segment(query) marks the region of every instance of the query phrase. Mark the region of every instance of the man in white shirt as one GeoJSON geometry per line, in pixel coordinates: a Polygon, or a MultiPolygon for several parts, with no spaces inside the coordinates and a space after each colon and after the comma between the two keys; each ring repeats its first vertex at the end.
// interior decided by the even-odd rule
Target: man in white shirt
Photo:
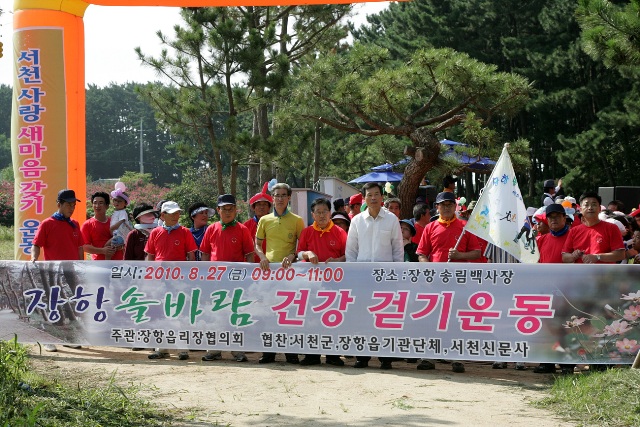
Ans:
{"type": "MultiPolygon", "coordinates": [[[[377,183],[366,183],[363,188],[367,210],[352,218],[348,234],[346,246],[346,262],[404,262],[404,245],[400,225],[397,217],[387,210],[382,208],[383,199],[381,185],[377,183]]],[[[358,356],[354,368],[366,368],[371,357],[367,356],[358,356]]],[[[386,357],[380,357],[381,369],[391,369],[392,358],[386,357]]]]}
{"type": "Polygon", "coordinates": [[[377,183],[367,183],[363,188],[368,209],[353,218],[350,225],[346,247],[346,262],[404,262],[404,250],[402,236],[398,218],[387,210],[382,208],[382,187],[377,183]]]}

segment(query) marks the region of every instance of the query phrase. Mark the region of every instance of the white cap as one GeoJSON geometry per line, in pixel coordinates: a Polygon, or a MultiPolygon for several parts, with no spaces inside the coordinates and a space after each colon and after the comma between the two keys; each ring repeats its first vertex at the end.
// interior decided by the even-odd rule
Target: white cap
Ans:
{"type": "Polygon", "coordinates": [[[165,213],[172,214],[179,211],[182,211],[177,202],[171,201],[167,201],[162,204],[161,213],[165,213]]]}

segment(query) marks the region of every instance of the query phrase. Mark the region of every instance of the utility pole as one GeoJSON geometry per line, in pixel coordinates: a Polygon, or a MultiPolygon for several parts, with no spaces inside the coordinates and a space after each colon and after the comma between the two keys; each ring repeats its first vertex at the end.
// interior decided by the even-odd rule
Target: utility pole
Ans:
{"type": "Polygon", "coordinates": [[[140,162],[139,160],[140,170],[140,174],[144,174],[143,154],[143,120],[141,116],[140,123],[140,143],[139,154],[140,162]]]}

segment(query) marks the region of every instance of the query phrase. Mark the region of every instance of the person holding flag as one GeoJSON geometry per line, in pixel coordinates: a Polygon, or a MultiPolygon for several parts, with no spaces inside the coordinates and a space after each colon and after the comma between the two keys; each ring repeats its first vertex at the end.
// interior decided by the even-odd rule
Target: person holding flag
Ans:
{"type": "MultiPolygon", "coordinates": [[[[464,232],[464,223],[456,217],[456,199],[453,192],[442,192],[437,195],[435,202],[439,217],[436,221],[429,223],[425,228],[416,251],[420,262],[447,262],[452,261],[465,262],[481,257],[480,244],[477,238],[472,234],[464,232]]],[[[417,367],[418,370],[426,370],[435,369],[435,363],[423,358],[417,367]]],[[[464,365],[460,362],[453,362],[452,371],[460,373],[464,372],[464,365]]]]}
{"type": "Polygon", "coordinates": [[[517,181],[508,150],[509,144],[505,144],[501,155],[477,202],[476,206],[465,227],[465,232],[469,232],[507,252],[523,263],[538,263],[539,253],[534,232],[530,230],[527,221],[527,212],[517,181]]]}

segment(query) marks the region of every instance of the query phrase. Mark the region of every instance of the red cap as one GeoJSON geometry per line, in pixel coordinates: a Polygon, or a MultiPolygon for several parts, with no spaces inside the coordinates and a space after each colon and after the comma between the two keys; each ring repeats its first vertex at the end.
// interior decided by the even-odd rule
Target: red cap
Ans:
{"type": "Polygon", "coordinates": [[[635,217],[639,215],[640,215],[640,208],[639,208],[635,210],[630,213],[630,216],[635,217]]]}
{"type": "Polygon", "coordinates": [[[352,195],[349,200],[349,205],[353,205],[358,204],[362,205],[363,201],[363,199],[362,194],[358,193],[359,194],[352,195]]]}
{"type": "Polygon", "coordinates": [[[272,196],[268,194],[268,182],[265,182],[261,193],[256,194],[250,199],[249,203],[252,208],[254,204],[260,201],[267,201],[272,207],[273,203],[273,199],[272,196]]]}

